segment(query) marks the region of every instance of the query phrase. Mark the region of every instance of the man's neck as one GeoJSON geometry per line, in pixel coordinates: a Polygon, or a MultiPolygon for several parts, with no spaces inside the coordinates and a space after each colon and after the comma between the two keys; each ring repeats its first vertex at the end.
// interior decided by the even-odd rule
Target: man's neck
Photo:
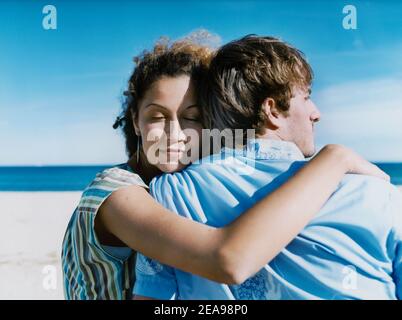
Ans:
{"type": "Polygon", "coordinates": [[[261,139],[276,140],[285,141],[285,140],[281,138],[279,133],[275,131],[268,129],[266,129],[264,133],[259,135],[256,135],[256,139],[261,139]]]}
{"type": "Polygon", "coordinates": [[[247,149],[250,150],[256,151],[258,157],[261,156],[269,155],[270,158],[280,159],[284,159],[303,160],[305,157],[301,151],[294,142],[284,140],[275,134],[266,134],[261,135],[257,135],[254,139],[249,139],[247,142],[247,149]],[[257,147],[257,150],[254,149],[257,147]]]}

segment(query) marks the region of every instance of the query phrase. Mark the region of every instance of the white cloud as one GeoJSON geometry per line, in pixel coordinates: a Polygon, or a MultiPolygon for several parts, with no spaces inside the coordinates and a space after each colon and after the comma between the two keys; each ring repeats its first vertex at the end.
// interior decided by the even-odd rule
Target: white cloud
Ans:
{"type": "Polygon", "coordinates": [[[317,126],[317,141],[320,146],[329,143],[341,143],[353,148],[367,158],[373,161],[395,161],[402,162],[402,79],[381,79],[358,81],[343,83],[320,90],[316,95],[315,101],[322,113],[321,123],[317,126]]]}

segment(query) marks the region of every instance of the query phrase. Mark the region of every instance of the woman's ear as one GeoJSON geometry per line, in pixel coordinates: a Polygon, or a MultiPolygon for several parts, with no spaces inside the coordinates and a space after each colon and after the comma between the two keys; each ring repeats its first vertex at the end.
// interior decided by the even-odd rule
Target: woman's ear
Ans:
{"type": "Polygon", "coordinates": [[[281,127],[282,125],[282,121],[283,115],[280,110],[278,110],[275,100],[272,98],[268,97],[263,101],[262,106],[262,110],[264,113],[266,117],[267,127],[270,129],[277,129],[281,127]]]}
{"type": "Polygon", "coordinates": [[[138,112],[133,112],[132,109],[130,113],[132,118],[132,119],[135,132],[136,135],[139,136],[140,136],[140,131],[138,123],[138,112]]]}

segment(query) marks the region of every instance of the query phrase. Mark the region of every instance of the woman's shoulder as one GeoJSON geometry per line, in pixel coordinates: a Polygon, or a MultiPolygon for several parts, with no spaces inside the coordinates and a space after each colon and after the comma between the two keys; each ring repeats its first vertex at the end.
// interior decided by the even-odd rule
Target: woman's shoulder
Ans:
{"type": "Polygon", "coordinates": [[[112,184],[119,185],[138,185],[143,187],[148,188],[148,187],[141,177],[136,173],[134,171],[127,163],[123,163],[114,167],[108,168],[98,173],[95,178],[89,186],[100,185],[112,184]]]}
{"type": "Polygon", "coordinates": [[[141,177],[136,173],[126,164],[122,164],[114,167],[108,168],[96,174],[96,176],[93,181],[89,184],[83,192],[78,207],[78,211],[83,212],[88,211],[92,213],[96,213],[102,203],[115,191],[123,187],[135,185],[146,188],[148,187],[141,177]]]}

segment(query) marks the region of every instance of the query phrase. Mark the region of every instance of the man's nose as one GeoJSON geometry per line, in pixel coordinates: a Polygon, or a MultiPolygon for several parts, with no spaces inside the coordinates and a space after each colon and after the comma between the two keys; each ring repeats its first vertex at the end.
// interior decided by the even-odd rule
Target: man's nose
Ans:
{"type": "Polygon", "coordinates": [[[319,110],[315,104],[313,103],[312,102],[313,110],[311,114],[311,118],[310,116],[312,122],[316,122],[320,121],[321,115],[320,111],[319,110]]]}

